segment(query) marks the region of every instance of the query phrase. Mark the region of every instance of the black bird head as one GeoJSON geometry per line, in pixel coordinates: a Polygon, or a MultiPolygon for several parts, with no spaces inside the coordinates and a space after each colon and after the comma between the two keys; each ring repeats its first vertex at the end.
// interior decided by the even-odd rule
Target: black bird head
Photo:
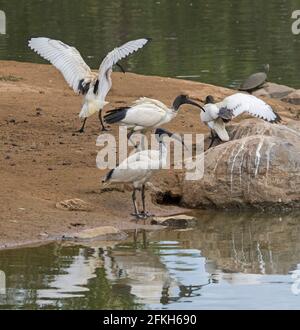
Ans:
{"type": "Polygon", "coordinates": [[[206,97],[205,104],[214,104],[215,102],[214,97],[211,95],[209,95],[206,97]]]}
{"type": "Polygon", "coordinates": [[[187,146],[184,143],[184,142],[181,137],[178,136],[171,132],[161,128],[157,128],[155,131],[155,134],[157,139],[161,144],[163,136],[167,136],[172,138],[182,143],[182,144],[185,148],[187,146]]]}
{"type": "Polygon", "coordinates": [[[177,96],[173,103],[173,109],[177,111],[180,107],[181,105],[186,104],[190,104],[200,108],[205,111],[202,106],[195,102],[190,99],[187,95],[182,94],[178,96],[177,96]]]}

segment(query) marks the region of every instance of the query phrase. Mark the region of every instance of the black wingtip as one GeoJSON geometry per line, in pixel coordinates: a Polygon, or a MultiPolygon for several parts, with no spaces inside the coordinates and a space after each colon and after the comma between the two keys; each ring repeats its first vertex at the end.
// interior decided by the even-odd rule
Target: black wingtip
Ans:
{"type": "Polygon", "coordinates": [[[150,42],[154,39],[150,37],[144,38],[149,41],[147,42],[150,42]]]}
{"type": "Polygon", "coordinates": [[[109,171],[102,181],[104,183],[108,182],[111,178],[113,174],[114,170],[115,169],[113,169],[109,171]]]}
{"type": "Polygon", "coordinates": [[[273,123],[279,123],[283,120],[282,119],[278,113],[274,112],[276,116],[276,118],[272,121],[270,122],[273,123]]]}
{"type": "Polygon", "coordinates": [[[115,109],[108,111],[104,118],[105,123],[109,124],[113,124],[119,122],[124,119],[129,108],[127,107],[120,107],[122,108],[115,109]]]}

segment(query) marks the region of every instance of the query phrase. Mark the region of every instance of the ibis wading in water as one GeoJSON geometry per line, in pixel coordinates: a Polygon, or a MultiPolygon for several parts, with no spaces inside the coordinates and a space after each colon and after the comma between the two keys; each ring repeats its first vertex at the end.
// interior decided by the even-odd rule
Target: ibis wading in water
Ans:
{"type": "Polygon", "coordinates": [[[151,216],[146,210],[145,201],[145,185],[149,180],[154,171],[158,170],[165,166],[167,161],[167,147],[164,138],[168,136],[180,141],[184,146],[184,144],[181,138],[166,130],[159,128],[157,128],[155,132],[156,138],[159,143],[159,150],[143,150],[135,153],[123,161],[120,165],[108,172],[102,181],[105,185],[112,182],[121,183],[133,183],[133,189],[132,198],[134,209],[134,216],[139,219],[151,216]],[[141,190],[142,210],[143,211],[139,212],[136,200],[136,192],[141,190]]]}
{"type": "Polygon", "coordinates": [[[112,81],[111,76],[113,65],[119,65],[118,62],[122,59],[142,48],[148,43],[150,39],[139,39],[130,41],[108,53],[103,60],[97,73],[92,71],[83,59],[77,49],[66,44],[60,41],[42,37],[29,39],[29,47],[41,56],[52,63],[62,74],[69,85],[73,89],[75,93],[84,95],[84,100],[79,117],[83,120],[83,124],[79,132],[84,132],[84,128],[88,117],[97,112],[99,113],[99,119],[103,130],[106,130],[103,123],[102,116],[102,108],[108,103],[105,99],[112,86],[112,81]]]}
{"type": "Polygon", "coordinates": [[[128,140],[134,132],[140,131],[144,133],[149,129],[159,127],[169,122],[174,118],[175,118],[181,105],[188,104],[193,105],[202,109],[202,106],[193,101],[186,95],[178,95],[175,99],[171,108],[168,107],[160,101],[144,97],[139,99],[130,107],[124,107],[108,111],[108,112],[104,117],[105,122],[108,124],[117,124],[129,127],[128,140]]]}
{"type": "Polygon", "coordinates": [[[222,141],[229,141],[229,136],[225,126],[225,124],[242,113],[246,112],[251,115],[265,120],[269,122],[275,123],[281,120],[280,116],[274,112],[270,105],[252,95],[240,93],[237,93],[227,97],[222,101],[218,103],[214,103],[214,98],[210,95],[206,97],[206,101],[200,115],[201,121],[205,123],[211,130],[211,134],[212,140],[209,149],[212,145],[217,137],[222,141]]]}

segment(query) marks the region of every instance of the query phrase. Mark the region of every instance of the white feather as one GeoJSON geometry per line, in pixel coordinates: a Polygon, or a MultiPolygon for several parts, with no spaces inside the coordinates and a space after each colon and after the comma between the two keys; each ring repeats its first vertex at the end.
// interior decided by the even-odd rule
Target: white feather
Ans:
{"type": "Polygon", "coordinates": [[[215,131],[221,140],[225,142],[225,141],[229,141],[229,139],[230,139],[227,131],[225,127],[225,124],[221,118],[218,118],[217,120],[209,122],[209,127],[215,131]]]}
{"type": "Polygon", "coordinates": [[[274,112],[271,107],[271,106],[255,96],[241,93],[237,93],[230,96],[226,97],[223,101],[216,104],[219,109],[226,108],[233,111],[233,116],[236,117],[242,113],[246,112],[253,116],[261,118],[267,121],[275,121],[278,117],[274,112]]]}
{"type": "Polygon", "coordinates": [[[77,49],[66,44],[58,40],[49,39],[49,38],[40,37],[30,39],[28,45],[33,50],[56,67],[63,75],[65,79],[71,88],[77,93],[79,92],[78,87],[80,79],[85,79],[92,78],[93,74],[88,66],[82,58],[80,54],[77,49]]]}
{"type": "Polygon", "coordinates": [[[143,47],[148,43],[149,39],[140,39],[128,42],[108,53],[102,62],[100,66],[98,74],[94,73],[85,62],[76,48],[70,46],[60,41],[42,37],[38,38],[33,38],[28,42],[29,47],[56,67],[63,75],[68,84],[76,93],[80,93],[79,86],[79,82],[83,79],[85,84],[90,83],[89,89],[85,97],[79,117],[83,119],[88,117],[102,109],[107,103],[105,99],[112,85],[111,76],[112,68],[117,62],[143,47]],[[98,78],[99,84],[97,94],[94,93],[94,86],[98,78]]]}
{"type": "Polygon", "coordinates": [[[121,122],[123,124],[129,127],[134,127],[138,126],[146,128],[157,127],[169,121],[177,114],[170,109],[165,106],[163,108],[154,103],[144,102],[146,103],[141,103],[132,107],[127,111],[126,116],[121,122]]]}
{"type": "Polygon", "coordinates": [[[98,98],[102,101],[104,101],[112,85],[111,78],[112,67],[122,59],[142,48],[149,42],[149,39],[138,39],[136,40],[130,41],[119,47],[109,52],[100,65],[98,78],[99,82],[98,98]]]}

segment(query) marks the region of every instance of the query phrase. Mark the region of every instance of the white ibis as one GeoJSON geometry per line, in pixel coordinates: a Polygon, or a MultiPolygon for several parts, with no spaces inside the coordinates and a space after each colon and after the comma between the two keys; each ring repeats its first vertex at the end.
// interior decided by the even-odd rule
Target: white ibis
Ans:
{"type": "Polygon", "coordinates": [[[222,141],[229,141],[229,136],[225,126],[225,124],[242,113],[246,112],[255,117],[257,117],[269,122],[275,123],[281,120],[280,116],[274,112],[270,105],[252,95],[240,93],[237,93],[227,97],[222,101],[218,103],[214,103],[214,98],[210,95],[206,97],[206,100],[200,115],[201,121],[205,123],[211,130],[212,141],[209,148],[213,145],[214,141],[217,137],[222,141]]]}
{"type": "Polygon", "coordinates": [[[186,104],[190,104],[203,109],[200,105],[188,98],[188,95],[178,95],[175,99],[171,108],[169,108],[164,104],[157,100],[144,97],[139,99],[130,107],[123,107],[108,111],[108,112],[104,117],[105,122],[108,124],[117,124],[128,127],[130,131],[128,135],[128,140],[133,133],[139,131],[144,132],[149,129],[159,127],[171,121],[176,116],[181,105],[186,104]]]}
{"type": "Polygon", "coordinates": [[[158,170],[165,166],[167,161],[167,147],[164,141],[164,137],[168,136],[178,140],[184,145],[183,141],[179,137],[168,131],[160,128],[157,128],[155,132],[156,138],[159,143],[159,150],[143,150],[135,153],[127,158],[117,167],[109,171],[102,181],[104,185],[114,182],[119,183],[132,183],[133,187],[132,199],[134,208],[134,212],[133,214],[137,219],[144,218],[151,216],[150,214],[146,212],[145,201],[145,185],[149,180],[154,171],[158,170]],[[139,212],[136,201],[136,192],[141,190],[141,195],[143,210],[139,212]]]}
{"type": "Polygon", "coordinates": [[[83,133],[87,118],[98,111],[102,130],[106,130],[103,123],[102,116],[102,108],[108,103],[105,99],[112,86],[111,74],[113,65],[119,65],[118,62],[146,45],[150,39],[139,39],[130,41],[108,53],[101,63],[98,73],[92,72],[90,68],[85,62],[76,48],[70,46],[60,41],[42,37],[37,38],[33,38],[29,40],[29,47],[51,63],[60,71],[69,85],[73,89],[75,93],[85,95],[84,100],[79,117],[83,119],[83,124],[79,132],[83,133]]]}

